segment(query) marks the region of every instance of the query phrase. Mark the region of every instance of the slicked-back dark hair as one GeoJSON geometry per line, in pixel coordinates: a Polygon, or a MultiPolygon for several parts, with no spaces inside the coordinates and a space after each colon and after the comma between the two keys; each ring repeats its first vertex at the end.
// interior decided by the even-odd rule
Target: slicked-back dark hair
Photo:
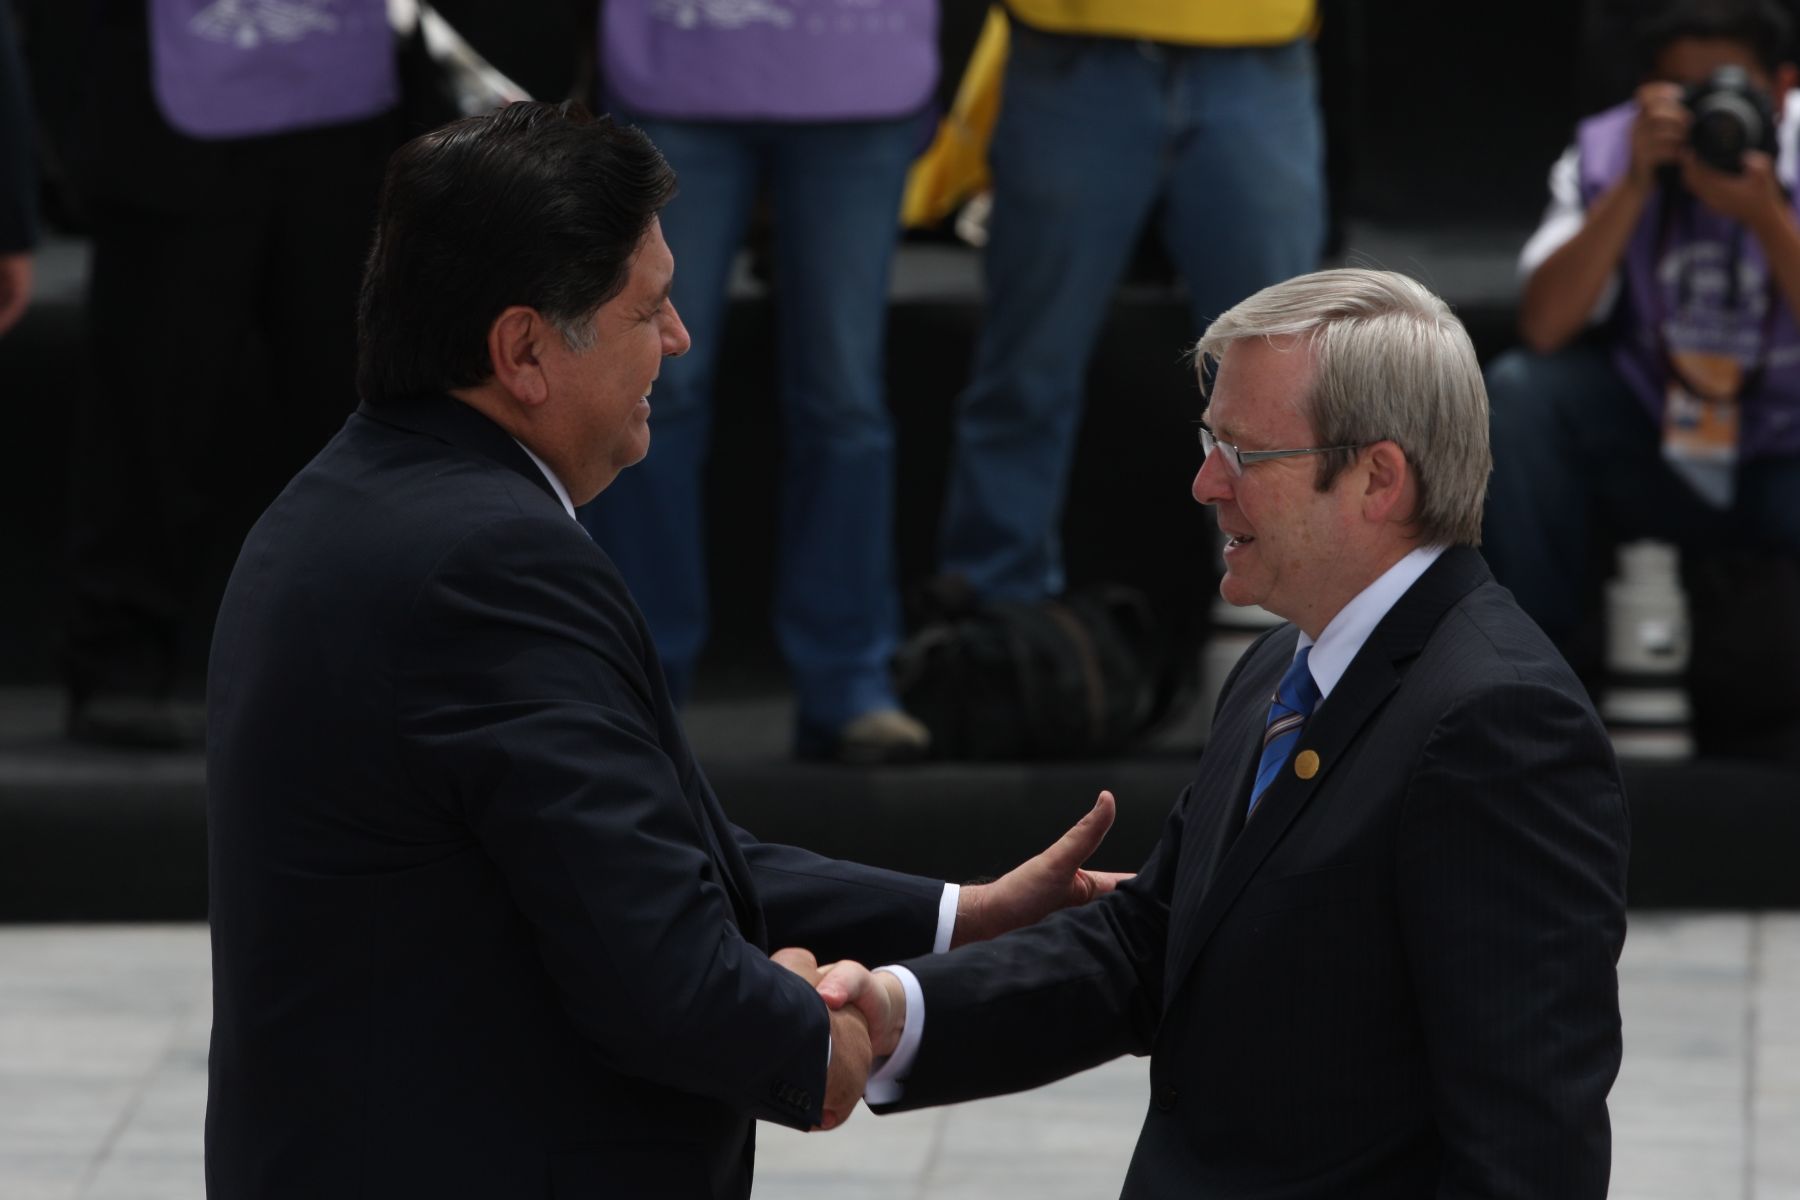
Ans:
{"type": "Polygon", "coordinates": [[[1636,25],[1635,36],[1641,77],[1652,75],[1660,53],[1679,38],[1727,40],[1745,46],[1771,76],[1782,65],[1792,61],[1793,18],[1777,0],[1666,0],[1636,25]]]}
{"type": "Polygon", "coordinates": [[[485,339],[495,318],[510,305],[529,305],[562,330],[578,348],[593,313],[624,288],[635,251],[656,215],[675,193],[676,176],[643,133],[604,116],[596,119],[577,103],[520,102],[428,132],[399,148],[389,163],[359,300],[358,391],[374,406],[403,396],[477,385],[493,374],[485,339]]]}

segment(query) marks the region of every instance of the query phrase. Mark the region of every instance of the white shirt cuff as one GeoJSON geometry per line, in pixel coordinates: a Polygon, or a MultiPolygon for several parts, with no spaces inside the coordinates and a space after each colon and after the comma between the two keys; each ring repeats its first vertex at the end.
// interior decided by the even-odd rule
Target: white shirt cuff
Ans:
{"type": "Polygon", "coordinates": [[[905,996],[906,1016],[900,1039],[894,1052],[870,1075],[865,1088],[864,1098],[871,1105],[897,1102],[902,1098],[905,1078],[909,1075],[919,1049],[925,1017],[922,989],[915,975],[904,966],[892,965],[877,968],[877,972],[888,972],[900,981],[905,996]]]}
{"type": "Polygon", "coordinates": [[[960,885],[946,882],[940,900],[937,929],[931,953],[943,953],[951,947],[960,894],[960,885]]]}

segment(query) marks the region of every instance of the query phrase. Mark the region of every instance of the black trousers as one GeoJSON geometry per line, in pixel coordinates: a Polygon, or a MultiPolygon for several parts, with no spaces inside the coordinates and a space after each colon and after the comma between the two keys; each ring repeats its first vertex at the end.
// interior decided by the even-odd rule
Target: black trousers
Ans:
{"type": "Polygon", "coordinates": [[[93,102],[81,156],[93,246],[88,313],[91,352],[74,428],[65,673],[75,704],[97,693],[167,694],[188,665],[199,666],[217,596],[207,594],[260,509],[336,430],[354,407],[355,303],[382,171],[396,138],[391,118],[253,139],[204,143],[169,128],[152,99],[142,4],[114,6],[95,31],[93,102]]]}

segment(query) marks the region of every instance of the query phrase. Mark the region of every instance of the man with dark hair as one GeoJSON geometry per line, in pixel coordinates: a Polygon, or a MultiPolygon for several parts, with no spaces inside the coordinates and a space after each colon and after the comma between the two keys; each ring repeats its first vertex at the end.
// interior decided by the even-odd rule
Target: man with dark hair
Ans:
{"type": "Polygon", "coordinates": [[[1111,820],[1110,796],[1054,847],[991,885],[965,889],[760,843],[728,822],[684,739],[645,625],[618,574],[573,513],[647,451],[647,396],[664,358],[685,351],[689,338],[668,296],[674,266],[655,214],[675,188],[671,171],[642,134],[570,108],[523,103],[431,133],[405,146],[391,163],[361,302],[363,406],[267,511],[247,539],[217,620],[208,688],[208,812],[215,1003],[207,1124],[207,1185],[213,1197],[747,1196],[755,1119],[829,1128],[850,1114],[870,1060],[866,1030],[819,1000],[812,956],[916,954],[991,934],[1112,885],[1078,868],[1111,820]]]}
{"type": "Polygon", "coordinates": [[[1638,30],[1646,77],[1632,99],[1587,119],[1550,175],[1550,210],[1520,256],[1525,280],[1518,323],[1526,348],[1498,358],[1488,369],[1496,463],[1483,542],[1498,577],[1554,640],[1568,647],[1581,622],[1595,530],[1626,540],[1646,537],[1697,547],[1800,553],[1800,202],[1796,198],[1800,117],[1789,16],[1771,0],[1677,0],[1652,15],[1638,30]],[[1764,135],[1714,162],[1693,143],[1694,118],[1683,90],[1721,79],[1718,107],[1750,118],[1764,135]]]}

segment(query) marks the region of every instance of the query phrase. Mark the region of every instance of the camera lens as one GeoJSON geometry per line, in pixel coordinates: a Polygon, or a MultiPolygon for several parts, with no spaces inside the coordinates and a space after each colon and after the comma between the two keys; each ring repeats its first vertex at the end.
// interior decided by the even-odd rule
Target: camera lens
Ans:
{"type": "Polygon", "coordinates": [[[1772,148],[1772,115],[1742,68],[1728,66],[1719,69],[1703,84],[1691,90],[1684,99],[1692,115],[1689,140],[1697,158],[1715,169],[1734,174],[1742,171],[1742,157],[1747,150],[1772,148]]]}
{"type": "Polygon", "coordinates": [[[1743,122],[1736,114],[1719,112],[1708,114],[1694,125],[1692,139],[1697,155],[1716,168],[1736,171],[1739,167],[1743,153],[1753,142],[1743,122]]]}
{"type": "Polygon", "coordinates": [[[1701,101],[1695,112],[1690,139],[1696,154],[1701,160],[1717,169],[1734,173],[1740,171],[1742,154],[1762,141],[1761,120],[1754,106],[1737,94],[1729,92],[1714,92],[1701,101]]]}

